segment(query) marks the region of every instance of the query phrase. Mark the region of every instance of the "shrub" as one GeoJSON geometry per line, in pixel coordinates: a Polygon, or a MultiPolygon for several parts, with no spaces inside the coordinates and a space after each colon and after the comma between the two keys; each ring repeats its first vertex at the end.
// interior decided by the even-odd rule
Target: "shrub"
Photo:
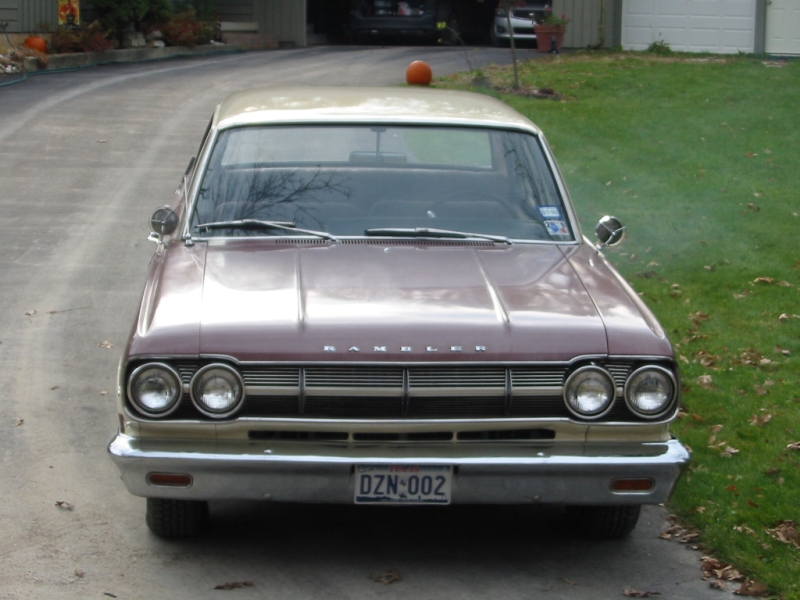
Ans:
{"type": "Polygon", "coordinates": [[[652,42],[647,49],[647,52],[659,55],[670,55],[675,54],[668,43],[662,39],[652,42]]]}
{"type": "Polygon", "coordinates": [[[161,28],[162,35],[164,40],[167,45],[176,46],[192,46],[209,43],[213,35],[213,29],[210,25],[199,20],[193,10],[188,11],[177,14],[165,24],[161,28]]]}
{"type": "Polygon", "coordinates": [[[105,50],[111,48],[112,44],[108,39],[106,34],[98,21],[95,21],[88,26],[84,28],[61,27],[51,34],[49,42],[50,52],[58,54],[63,53],[90,52],[105,50]]]}

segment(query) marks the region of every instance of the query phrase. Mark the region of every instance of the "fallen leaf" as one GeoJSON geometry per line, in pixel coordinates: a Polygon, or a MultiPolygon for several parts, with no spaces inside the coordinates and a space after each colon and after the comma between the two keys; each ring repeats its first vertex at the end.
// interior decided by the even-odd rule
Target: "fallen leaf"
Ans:
{"type": "Polygon", "coordinates": [[[769,392],[762,386],[758,384],[754,386],[755,388],[756,393],[758,396],[762,396],[768,394],[769,392]]]}
{"type": "Polygon", "coordinates": [[[74,509],[74,505],[70,503],[65,501],[60,500],[55,502],[55,506],[62,508],[66,510],[70,510],[70,511],[74,509]]]}
{"type": "Polygon", "coordinates": [[[769,588],[764,584],[755,580],[750,579],[746,579],[741,585],[739,589],[734,591],[734,594],[753,597],[769,595],[769,588]]]}
{"type": "MultiPolygon", "coordinates": [[[[792,450],[800,450],[800,441],[798,442],[793,442],[788,444],[786,448],[792,450]]],[[[776,471],[780,472],[777,470],[776,470],[776,471]]]]}
{"type": "Polygon", "coordinates": [[[751,528],[743,525],[744,526],[734,526],[733,529],[738,532],[741,533],[746,533],[753,536],[757,535],[755,531],[751,528]]]}
{"type": "Polygon", "coordinates": [[[746,157],[751,158],[757,156],[757,153],[753,153],[752,151],[749,151],[743,155],[746,157]]]}
{"type": "Polygon", "coordinates": [[[753,508],[760,508],[760,505],[757,503],[749,499],[748,498],[747,505],[753,508]]]}
{"type": "Polygon", "coordinates": [[[730,446],[726,446],[725,450],[721,454],[722,457],[731,457],[736,454],[740,452],[739,450],[730,446]]]}
{"type": "Polygon", "coordinates": [[[74,575],[80,578],[82,578],[85,574],[85,572],[79,568],[74,571],[74,575]]]}
{"type": "Polygon", "coordinates": [[[724,489],[729,492],[737,492],[737,488],[734,484],[730,484],[724,489]]]}
{"type": "Polygon", "coordinates": [[[103,592],[104,595],[109,597],[116,598],[117,598],[117,596],[109,592],[103,592]]]}
{"type": "Polygon", "coordinates": [[[755,415],[749,420],[750,424],[758,426],[762,426],[770,422],[772,418],[772,414],[763,414],[761,415],[755,415]]]}
{"type": "Polygon", "coordinates": [[[692,413],[692,418],[694,421],[701,422],[704,420],[702,416],[696,413],[692,413]]]}
{"type": "Polygon", "coordinates": [[[758,284],[758,283],[771,284],[775,283],[775,282],[774,278],[770,277],[758,277],[752,282],[758,284]]]}
{"type": "Polygon", "coordinates": [[[50,387],[50,390],[55,390],[59,389],[59,386],[57,385],[55,385],[50,387]]]}
{"type": "Polygon", "coordinates": [[[109,349],[113,347],[113,344],[108,341],[109,340],[105,340],[98,345],[98,346],[104,348],[109,349]]]}
{"type": "Polygon", "coordinates": [[[100,393],[101,396],[105,396],[108,395],[109,392],[105,390],[102,390],[100,393]]]}
{"type": "Polygon", "coordinates": [[[710,586],[715,589],[723,590],[727,590],[728,588],[726,584],[726,583],[721,580],[717,579],[710,582],[710,586]]]}
{"type": "Polygon", "coordinates": [[[566,578],[562,577],[560,577],[559,580],[569,585],[574,586],[576,585],[576,583],[566,578]]]}
{"type": "Polygon", "coordinates": [[[24,424],[24,419],[14,419],[13,423],[15,427],[18,427],[24,424]]]}
{"type": "Polygon", "coordinates": [[[644,598],[654,596],[659,596],[660,594],[659,592],[651,591],[642,591],[634,589],[625,589],[623,593],[625,596],[639,598],[644,598]]]}
{"type": "Polygon", "coordinates": [[[399,570],[391,570],[384,574],[373,574],[372,577],[373,581],[387,585],[397,581],[401,580],[399,570]]]}
{"type": "Polygon", "coordinates": [[[783,543],[800,547],[800,533],[797,529],[797,522],[793,520],[779,521],[773,529],[768,529],[767,533],[783,543]]]}
{"type": "Polygon", "coordinates": [[[787,281],[781,280],[783,281],[779,281],[777,285],[781,287],[793,287],[793,284],[787,281]]]}
{"type": "Polygon", "coordinates": [[[239,588],[248,587],[254,586],[254,583],[250,581],[242,581],[240,582],[227,582],[216,586],[212,589],[227,590],[231,590],[239,588]]]}
{"type": "Polygon", "coordinates": [[[711,375],[705,374],[707,375],[702,375],[698,377],[696,381],[698,385],[706,389],[710,390],[714,389],[713,380],[711,375]]]}
{"type": "Polygon", "coordinates": [[[26,311],[25,314],[27,316],[31,316],[35,315],[37,311],[35,310],[29,310],[31,311],[26,311]]]}

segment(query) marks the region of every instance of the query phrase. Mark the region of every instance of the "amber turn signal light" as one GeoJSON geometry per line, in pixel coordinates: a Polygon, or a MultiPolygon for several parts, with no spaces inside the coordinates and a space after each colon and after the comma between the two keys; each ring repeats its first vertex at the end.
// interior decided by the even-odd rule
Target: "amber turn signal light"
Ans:
{"type": "Polygon", "coordinates": [[[165,473],[149,473],[147,476],[147,481],[149,485],[159,486],[182,487],[191,487],[193,480],[191,476],[187,474],[165,473]]]}
{"type": "Polygon", "coordinates": [[[652,479],[617,479],[612,481],[611,488],[613,492],[647,492],[652,490],[654,483],[652,479]]]}

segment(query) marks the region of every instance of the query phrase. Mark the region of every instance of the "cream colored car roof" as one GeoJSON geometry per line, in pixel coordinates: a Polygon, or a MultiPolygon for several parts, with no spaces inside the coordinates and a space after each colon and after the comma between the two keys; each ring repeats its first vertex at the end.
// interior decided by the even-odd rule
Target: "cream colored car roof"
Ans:
{"type": "Polygon", "coordinates": [[[416,87],[267,87],[241,91],[228,96],[218,107],[215,116],[215,125],[222,129],[244,125],[304,123],[354,123],[437,124],[483,126],[513,128],[539,133],[539,129],[534,124],[502,102],[486,95],[477,93],[416,87]]]}

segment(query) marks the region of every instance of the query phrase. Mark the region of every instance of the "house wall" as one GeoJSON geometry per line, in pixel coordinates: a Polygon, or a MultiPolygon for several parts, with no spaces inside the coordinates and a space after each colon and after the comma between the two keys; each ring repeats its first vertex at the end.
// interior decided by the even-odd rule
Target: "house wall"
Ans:
{"type": "Polygon", "coordinates": [[[258,33],[271,35],[280,42],[303,46],[306,42],[306,0],[216,0],[216,7],[222,21],[243,22],[258,22],[258,33]]]}
{"type": "Polygon", "coordinates": [[[0,0],[0,22],[8,22],[8,32],[30,32],[39,28],[39,24],[46,23],[51,29],[57,25],[57,6],[55,0],[0,0]]]}
{"type": "Polygon", "coordinates": [[[554,0],[552,4],[554,12],[557,16],[565,15],[571,20],[567,27],[563,45],[568,48],[585,48],[589,46],[596,46],[609,47],[619,43],[614,34],[615,15],[619,4],[614,0],[554,0]],[[600,29],[601,15],[603,22],[603,30],[600,29]]]}

